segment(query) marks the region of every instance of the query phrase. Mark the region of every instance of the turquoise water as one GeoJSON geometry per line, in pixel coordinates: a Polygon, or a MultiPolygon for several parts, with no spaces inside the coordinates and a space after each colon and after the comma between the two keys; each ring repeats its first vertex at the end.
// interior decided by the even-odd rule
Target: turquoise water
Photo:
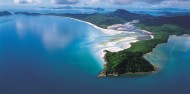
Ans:
{"type": "Polygon", "coordinates": [[[189,36],[171,36],[167,44],[161,44],[154,49],[152,53],[145,56],[148,60],[152,62],[160,68],[159,72],[155,74],[141,76],[113,78],[96,78],[97,74],[102,70],[102,62],[99,62],[91,50],[90,46],[84,46],[85,43],[88,43],[89,35],[90,33],[101,34],[100,31],[87,24],[63,17],[43,16],[24,16],[20,15],[1,19],[0,28],[0,94],[190,94],[190,82],[189,84],[190,74],[188,73],[190,70],[190,49],[189,36]]]}

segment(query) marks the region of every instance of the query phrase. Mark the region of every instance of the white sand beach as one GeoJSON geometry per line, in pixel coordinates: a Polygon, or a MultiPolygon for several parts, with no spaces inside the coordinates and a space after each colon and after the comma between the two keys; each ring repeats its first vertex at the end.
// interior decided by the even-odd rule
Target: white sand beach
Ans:
{"type": "Polygon", "coordinates": [[[68,18],[79,21],[80,22],[82,22],[90,25],[97,29],[101,30],[103,33],[110,35],[114,35],[119,34],[125,31],[121,31],[111,30],[101,28],[89,22],[83,21],[78,19],[67,17],[68,18]]]}
{"type": "MultiPolygon", "coordinates": [[[[95,44],[92,44],[92,50],[94,54],[95,52],[96,58],[98,58],[102,64],[101,63],[102,67],[106,62],[104,61],[104,57],[106,53],[103,51],[107,50],[111,52],[117,52],[122,50],[127,49],[131,47],[131,43],[135,43],[135,42],[139,41],[138,38],[140,36],[149,36],[146,38],[151,37],[148,39],[152,39],[153,37],[152,33],[145,30],[142,30],[134,28],[133,31],[122,31],[110,29],[111,28],[110,26],[109,29],[104,29],[97,26],[91,23],[84,21],[73,18],[69,18],[72,19],[73,19],[90,25],[104,33],[104,35],[96,35],[97,37],[90,41],[95,42],[95,44]],[[98,37],[107,37],[105,39],[101,40],[98,41],[98,37]],[[121,35],[123,36],[120,36],[121,35]]],[[[112,27],[121,26],[123,27],[123,25],[118,25],[118,24],[115,26],[113,25],[112,27]]],[[[131,28],[131,24],[130,22],[125,25],[129,25],[129,23],[131,28]]],[[[89,39],[90,37],[91,36],[95,36],[93,35],[89,35],[89,39]]],[[[119,29],[123,30],[122,28],[119,29]]],[[[146,40],[145,38],[144,40],[146,40]]]]}

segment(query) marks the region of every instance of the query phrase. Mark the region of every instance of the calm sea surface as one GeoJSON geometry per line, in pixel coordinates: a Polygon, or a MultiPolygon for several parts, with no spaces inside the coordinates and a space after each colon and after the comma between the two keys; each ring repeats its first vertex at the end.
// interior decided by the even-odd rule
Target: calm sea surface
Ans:
{"type": "Polygon", "coordinates": [[[0,18],[0,94],[190,94],[190,49],[190,36],[185,35],[183,36],[171,36],[168,43],[158,45],[151,54],[145,55],[146,59],[152,62],[160,68],[159,72],[155,74],[150,75],[113,78],[96,78],[97,74],[102,70],[102,63],[94,56],[90,46],[83,46],[89,38],[89,33],[100,34],[102,33],[100,31],[89,25],[78,21],[63,17],[43,16],[21,16],[8,17],[0,18]]]}

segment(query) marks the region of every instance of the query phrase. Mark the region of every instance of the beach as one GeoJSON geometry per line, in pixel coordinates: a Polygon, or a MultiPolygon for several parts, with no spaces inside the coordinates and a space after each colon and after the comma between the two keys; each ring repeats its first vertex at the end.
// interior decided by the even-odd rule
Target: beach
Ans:
{"type": "Polygon", "coordinates": [[[92,26],[97,29],[102,31],[104,33],[109,35],[113,35],[122,33],[123,31],[110,30],[101,28],[89,22],[84,21],[77,19],[69,17],[65,17],[68,18],[79,21],[80,22],[82,22],[90,25],[91,26],[92,26]]]}
{"type": "MultiPolygon", "coordinates": [[[[99,30],[103,33],[105,34],[101,35],[98,35],[97,38],[92,39],[91,36],[95,36],[92,34],[94,33],[90,34],[89,39],[90,39],[94,42],[95,41],[91,48],[92,48],[92,53],[94,53],[96,58],[99,60],[100,60],[102,66],[105,66],[103,65],[107,63],[104,61],[104,57],[106,53],[105,50],[107,50],[111,52],[117,52],[122,50],[127,49],[131,47],[131,43],[134,43],[140,40],[143,40],[152,39],[154,38],[151,32],[149,32],[145,30],[141,30],[134,27],[134,29],[130,31],[122,31],[111,29],[104,29],[97,26],[89,22],[84,21],[73,18],[68,17],[68,18],[82,22],[90,25],[99,30]],[[97,41],[99,37],[107,37],[100,41],[97,41]],[[140,39],[139,38],[139,37],[143,37],[140,39]]],[[[127,25],[130,24],[132,26],[131,22],[129,22],[125,24],[127,25]]],[[[114,24],[113,27],[115,27],[114,24]]]]}
{"type": "MultiPolygon", "coordinates": [[[[82,22],[88,24],[93,27],[99,30],[103,33],[105,34],[101,35],[98,35],[97,38],[100,37],[106,37],[106,38],[100,41],[95,40],[98,40],[95,38],[91,41],[95,41],[96,41],[95,43],[92,47],[92,53],[94,53],[98,60],[100,60],[102,66],[105,66],[103,65],[107,63],[104,61],[104,57],[106,53],[105,50],[107,50],[111,52],[117,52],[122,50],[127,49],[131,47],[131,43],[134,43],[140,40],[154,39],[152,38],[154,38],[151,32],[145,31],[147,30],[141,30],[136,28],[135,27],[133,31],[122,31],[110,29],[104,29],[97,26],[89,22],[84,21],[77,19],[68,17],[68,18],[82,22]],[[143,39],[139,39],[140,36],[144,36],[143,39]]],[[[90,39],[90,36],[94,36],[92,32],[89,37],[90,39]]],[[[132,22],[129,22],[125,24],[129,24],[132,22]]]]}

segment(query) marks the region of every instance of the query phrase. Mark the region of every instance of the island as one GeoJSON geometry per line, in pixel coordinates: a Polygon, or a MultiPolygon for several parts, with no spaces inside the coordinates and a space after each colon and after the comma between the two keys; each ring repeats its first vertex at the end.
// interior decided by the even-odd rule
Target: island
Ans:
{"type": "Polygon", "coordinates": [[[11,13],[7,11],[2,11],[4,12],[0,12],[0,16],[8,16],[13,15],[11,13]]]}
{"type": "Polygon", "coordinates": [[[97,7],[78,7],[68,6],[65,6],[61,7],[41,7],[39,8],[46,9],[57,9],[55,10],[60,9],[68,9],[66,10],[71,9],[79,9],[92,10],[100,11],[104,11],[105,9],[97,7]]]}
{"type": "Polygon", "coordinates": [[[145,14],[135,14],[123,9],[119,9],[115,11],[110,13],[106,13],[102,14],[103,13],[83,14],[57,14],[53,13],[47,14],[38,14],[34,13],[18,12],[14,14],[21,14],[37,16],[40,15],[47,15],[60,16],[69,17],[77,19],[91,23],[101,28],[107,29],[109,26],[117,24],[124,24],[129,21],[138,20],[138,22],[134,24],[134,25],[140,29],[149,31],[153,34],[154,38],[152,39],[139,41],[131,44],[131,46],[129,49],[125,49],[121,51],[115,52],[111,52],[107,50],[105,50],[106,53],[104,57],[106,63],[104,66],[104,68],[100,74],[99,77],[115,76],[124,76],[130,74],[152,73],[153,72],[157,70],[157,67],[152,64],[144,58],[144,55],[151,52],[158,44],[165,43],[167,42],[170,35],[176,35],[189,34],[190,32],[190,27],[188,26],[190,23],[190,16],[186,15],[182,16],[175,16],[169,17],[161,16],[157,17],[145,14]]]}

